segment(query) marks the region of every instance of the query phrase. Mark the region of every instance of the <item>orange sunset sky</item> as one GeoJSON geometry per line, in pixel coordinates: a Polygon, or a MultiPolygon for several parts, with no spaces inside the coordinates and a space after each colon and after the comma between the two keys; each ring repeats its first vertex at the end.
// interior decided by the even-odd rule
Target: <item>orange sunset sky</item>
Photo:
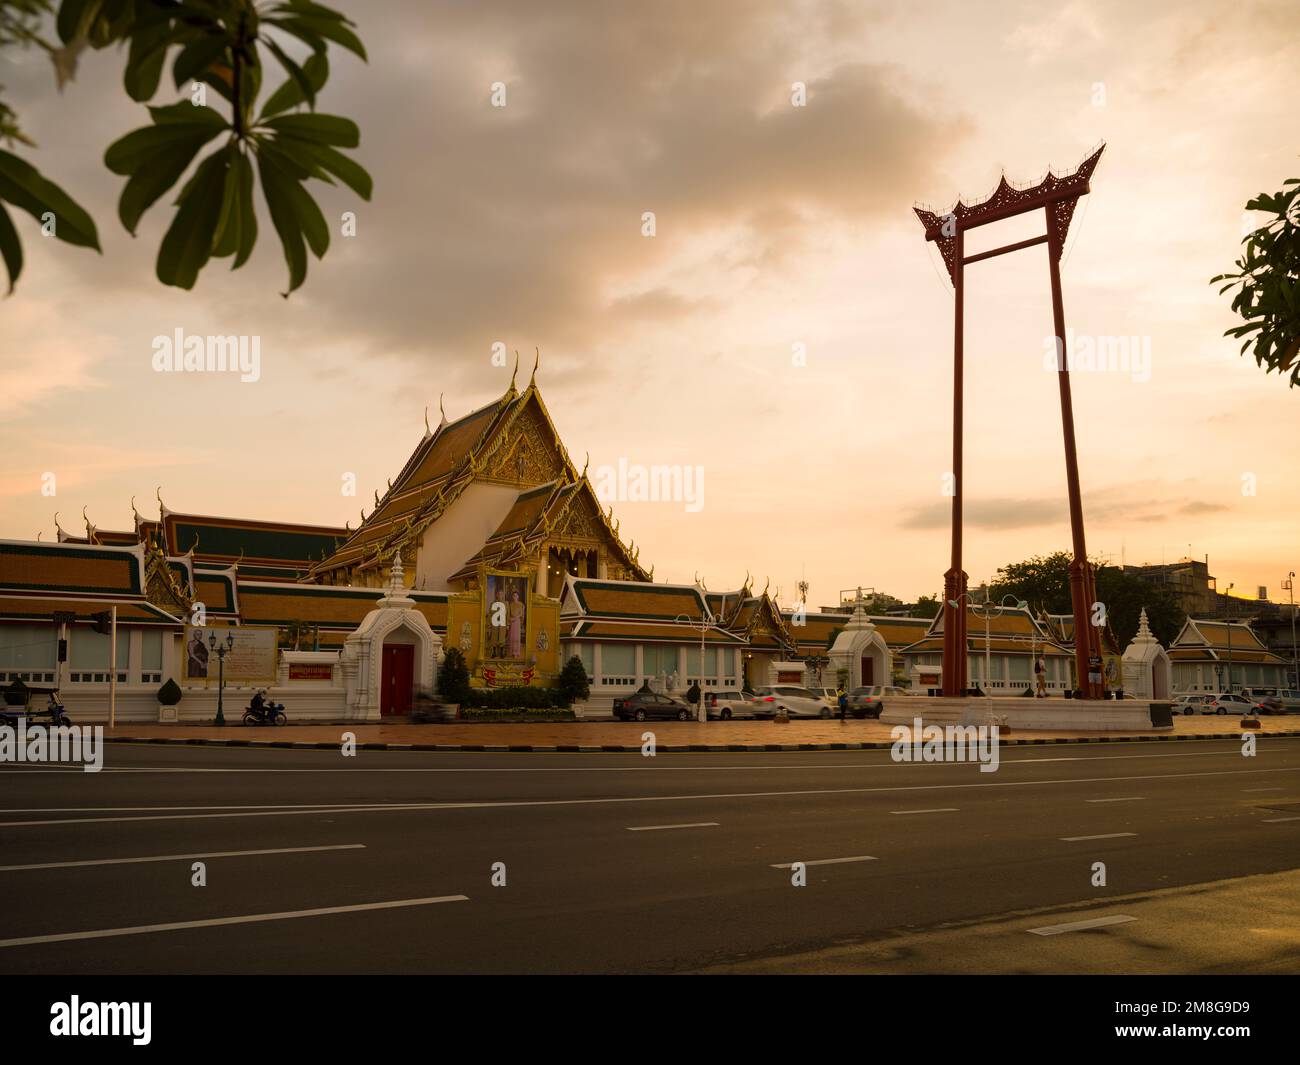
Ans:
{"type": "MultiPolygon", "coordinates": [[[[1048,166],[1070,170],[1102,140],[1108,145],[1074,221],[1063,269],[1066,322],[1077,335],[1137,337],[1150,372],[1077,372],[1073,385],[1090,554],[1131,563],[1207,555],[1220,587],[1284,598],[1279,579],[1300,564],[1293,430],[1300,398],[1221,335],[1235,320],[1208,278],[1230,268],[1250,222],[1245,201],[1299,174],[1300,7],[1293,2],[870,3],[836,2],[457,3],[335,0],[355,18],[371,62],[338,55],[319,109],[355,118],[376,193],[368,205],[343,188],[315,187],[328,218],[356,211],[357,236],[338,236],[299,291],[282,300],[286,269],[268,220],[247,268],[210,262],[192,293],[161,286],[152,263],[172,210],[157,204],[133,241],[115,217],[122,180],[103,168],[104,147],[148,118],[121,90],[122,54],[90,53],[61,95],[41,53],[8,54],[0,80],[38,148],[26,156],[92,211],[104,254],[43,240],[26,215],[18,222],[29,262],[14,294],[1,305],[0,537],[51,539],[55,510],[66,529],[131,527],[130,498],[154,515],[156,486],[172,511],[352,526],[421,439],[425,406],[455,418],[504,392],[512,369],[492,365],[494,341],[522,352],[521,385],[541,348],[540,390],[575,462],[703,467],[704,504],[615,502],[615,514],[658,578],[735,588],[747,571],[791,601],[802,573],[816,605],[859,583],[906,599],[938,591],[947,564],[952,288],[911,207],[983,198],[1000,178],[1036,182],[1048,166]],[[176,331],[260,336],[261,379],[154,372],[151,338],[176,331]],[[807,106],[791,106],[791,83],[807,84],[807,106]],[[507,107],[489,103],[495,81],[507,84],[507,107]],[[44,473],[57,475],[57,497],[41,495],[44,473]],[[356,498],[339,493],[347,472],[357,475],[356,498]],[[656,235],[641,235],[645,211],[656,213],[656,235]]],[[[1056,382],[1042,360],[1053,327],[1044,247],[970,267],[967,276],[966,567],[974,584],[1008,562],[1070,546],[1056,382]]],[[[984,228],[967,244],[970,253],[1041,232],[1039,217],[984,228]]],[[[178,97],[166,77],[156,103],[178,97]]]]}

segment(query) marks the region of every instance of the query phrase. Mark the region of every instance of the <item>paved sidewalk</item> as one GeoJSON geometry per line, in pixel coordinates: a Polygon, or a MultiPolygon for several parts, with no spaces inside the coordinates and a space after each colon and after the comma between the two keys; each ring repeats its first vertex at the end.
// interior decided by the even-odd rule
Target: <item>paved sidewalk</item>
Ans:
{"type": "MultiPolygon", "coordinates": [[[[802,720],[783,724],[770,721],[658,722],[632,723],[601,721],[522,724],[358,725],[291,725],[279,728],[234,726],[133,724],[106,730],[110,741],[192,744],[315,747],[338,747],[345,732],[354,734],[356,743],[366,748],[517,751],[640,751],[644,733],[653,732],[657,749],[662,752],[684,751],[857,749],[890,746],[892,726],[875,721],[802,720]]],[[[1239,737],[1242,733],[1238,717],[1178,717],[1172,730],[1120,733],[1015,730],[1003,744],[1157,741],[1239,737]]],[[[1261,734],[1300,736],[1300,720],[1294,716],[1261,717],[1261,734]]]]}

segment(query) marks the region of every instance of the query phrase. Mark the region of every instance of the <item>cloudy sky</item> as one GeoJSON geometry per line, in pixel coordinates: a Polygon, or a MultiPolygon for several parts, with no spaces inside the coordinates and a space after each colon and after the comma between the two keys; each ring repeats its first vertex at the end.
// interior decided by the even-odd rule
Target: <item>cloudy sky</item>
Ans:
{"type": "MultiPolygon", "coordinates": [[[[372,203],[320,186],[327,217],[357,212],[357,236],[339,237],[297,294],[281,299],[286,269],[268,222],[245,269],[212,262],[189,294],[157,283],[152,262],[171,210],[156,205],[133,240],[115,219],[121,180],[102,167],[106,144],[148,118],[120,89],[121,53],[90,53],[62,95],[40,54],[5,56],[0,81],[40,148],[28,156],[93,212],[104,255],[45,240],[20,219],[29,262],[15,294],[1,305],[0,537],[51,537],[56,509],[64,527],[130,528],[130,498],[152,513],[156,485],[171,510],[318,523],[353,522],[421,438],[425,405],[455,417],[500,395],[511,372],[492,363],[494,343],[524,352],[523,382],[540,347],[542,395],[576,461],[703,467],[704,504],[615,502],[615,513],[658,577],[733,588],[748,571],[790,600],[804,574],[816,605],[859,583],[906,598],[938,590],[947,563],[952,287],[910,208],[983,198],[1000,177],[1035,182],[1048,166],[1070,170],[1103,139],[1108,145],[1074,223],[1063,269],[1066,321],[1079,337],[1126,337],[1150,364],[1073,376],[1089,553],[1128,563],[1207,555],[1220,585],[1279,594],[1279,577],[1297,566],[1300,501],[1290,440],[1300,397],[1236,353],[1227,303],[1207,281],[1236,258],[1248,198],[1300,173],[1294,106],[1300,81],[1300,9],[1292,2],[893,3],[660,0],[638,4],[334,1],[354,15],[371,62],[338,55],[320,107],[360,123],[360,158],[376,179],[372,203]],[[151,370],[153,336],[185,333],[260,335],[263,373],[257,383],[151,370]],[[506,84],[506,107],[492,107],[492,83],[506,84]],[[807,85],[806,107],[792,106],[792,83],[807,85]],[[357,474],[357,498],[340,495],[347,472],[357,474]],[[42,495],[42,475],[53,472],[58,496],[42,495]]],[[[1056,382],[1042,359],[1052,320],[1044,248],[972,266],[967,272],[967,569],[976,583],[1005,563],[1070,544],[1056,382]]],[[[969,252],[1037,234],[1037,217],[988,227],[969,238],[969,252]]]]}

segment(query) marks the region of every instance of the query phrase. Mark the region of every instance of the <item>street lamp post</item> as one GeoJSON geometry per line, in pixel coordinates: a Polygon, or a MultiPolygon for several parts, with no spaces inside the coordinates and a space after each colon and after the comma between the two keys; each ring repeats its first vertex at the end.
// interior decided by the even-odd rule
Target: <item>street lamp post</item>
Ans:
{"type": "Polygon", "coordinates": [[[716,619],[709,609],[706,600],[702,598],[703,605],[702,613],[698,622],[689,616],[682,614],[677,615],[675,619],[678,623],[683,623],[694,626],[698,625],[701,633],[700,650],[700,661],[699,676],[697,680],[700,690],[700,696],[696,711],[697,721],[707,722],[707,701],[703,683],[704,677],[705,641],[708,630],[714,625],[716,619]]]}
{"type": "Polygon", "coordinates": [[[224,642],[218,642],[215,633],[209,633],[209,648],[217,654],[219,662],[219,681],[217,710],[214,724],[222,727],[225,723],[223,709],[224,669],[224,659],[229,651],[233,649],[233,634],[228,634],[224,642]]]}
{"type": "Polygon", "coordinates": [[[1294,594],[1294,583],[1296,576],[1295,570],[1288,573],[1286,587],[1290,594],[1291,618],[1291,623],[1293,639],[1292,686],[1300,688],[1300,653],[1297,653],[1297,640],[1296,617],[1294,594]]]}
{"type": "Polygon", "coordinates": [[[1227,671],[1227,693],[1232,694],[1233,688],[1232,629],[1231,631],[1232,620],[1230,602],[1230,594],[1236,583],[1230,583],[1225,593],[1225,611],[1228,615],[1226,623],[1228,660],[1227,671]]]}
{"type": "Polygon", "coordinates": [[[991,619],[995,616],[999,617],[1005,612],[1007,600],[1011,600],[1016,609],[1027,609],[1027,601],[1017,599],[1009,593],[1004,596],[999,604],[992,604],[986,589],[985,598],[981,603],[970,600],[969,593],[964,593],[955,600],[948,601],[954,610],[960,609],[960,599],[966,598],[972,607],[977,609],[985,622],[985,666],[983,680],[986,698],[991,698],[990,668],[991,660],[991,619]]]}

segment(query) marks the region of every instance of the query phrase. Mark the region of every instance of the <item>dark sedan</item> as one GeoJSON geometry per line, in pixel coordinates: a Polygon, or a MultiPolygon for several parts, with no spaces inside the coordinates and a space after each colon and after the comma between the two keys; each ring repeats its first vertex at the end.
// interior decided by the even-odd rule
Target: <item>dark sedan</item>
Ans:
{"type": "Polygon", "coordinates": [[[685,703],[669,696],[651,692],[638,692],[630,696],[615,699],[613,703],[613,715],[620,720],[675,719],[685,721],[693,719],[695,715],[691,707],[685,703]]]}
{"type": "Polygon", "coordinates": [[[848,711],[856,718],[879,718],[884,706],[882,696],[877,693],[878,689],[871,687],[858,687],[848,693],[848,711]]]}

